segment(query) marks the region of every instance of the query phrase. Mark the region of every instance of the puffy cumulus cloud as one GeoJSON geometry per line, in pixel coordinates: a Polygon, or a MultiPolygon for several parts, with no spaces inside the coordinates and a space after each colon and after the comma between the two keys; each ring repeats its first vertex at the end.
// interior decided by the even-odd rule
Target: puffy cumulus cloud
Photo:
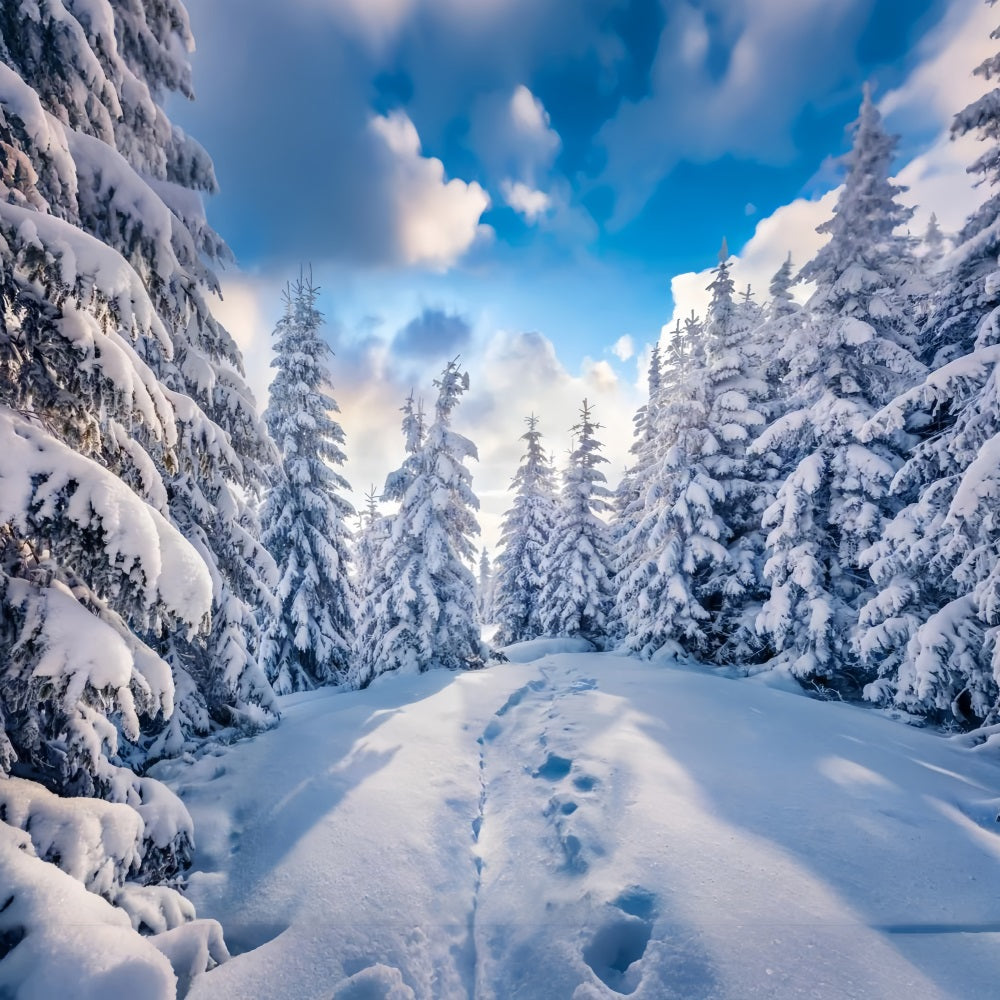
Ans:
{"type": "Polygon", "coordinates": [[[664,4],[665,21],[650,76],[648,93],[637,99],[623,102],[597,136],[608,157],[601,179],[617,194],[611,226],[622,226],[640,211],[660,181],[680,159],[707,161],[725,155],[782,164],[793,156],[792,128],[803,107],[840,89],[852,72],[851,56],[868,14],[869,3],[856,0],[733,0],[725,4],[664,4]]]}
{"type": "Polygon", "coordinates": [[[392,352],[409,358],[443,359],[454,356],[462,351],[471,340],[472,332],[470,324],[464,317],[435,308],[425,308],[420,315],[414,318],[396,334],[391,345],[392,352]]]}
{"type": "Polygon", "coordinates": [[[623,362],[629,360],[635,353],[635,347],[631,335],[625,334],[618,339],[611,348],[611,352],[623,362]]]}
{"type": "Polygon", "coordinates": [[[385,144],[381,161],[384,166],[387,192],[395,210],[393,223],[396,231],[398,249],[403,263],[446,269],[467,251],[477,239],[488,238],[491,230],[479,220],[490,204],[490,198],[477,182],[468,183],[456,178],[446,180],[443,163],[439,159],[422,156],[419,134],[406,113],[395,111],[386,116],[374,116],[371,121],[371,130],[385,144]]]}
{"type": "Polygon", "coordinates": [[[508,205],[520,214],[531,224],[548,211],[552,204],[552,198],[543,191],[537,190],[520,181],[513,182],[505,178],[501,183],[501,190],[508,205]]]}
{"type": "Polygon", "coordinates": [[[537,152],[539,159],[545,160],[555,155],[561,144],[560,137],[551,126],[551,119],[542,102],[525,85],[520,84],[515,89],[509,103],[509,112],[513,124],[518,131],[537,152]]]}
{"type": "Polygon", "coordinates": [[[479,96],[471,109],[468,144],[490,177],[504,180],[508,185],[533,188],[550,175],[552,165],[562,145],[561,138],[551,125],[550,117],[543,104],[525,85],[519,84],[511,90],[507,88],[489,91],[479,96]]]}

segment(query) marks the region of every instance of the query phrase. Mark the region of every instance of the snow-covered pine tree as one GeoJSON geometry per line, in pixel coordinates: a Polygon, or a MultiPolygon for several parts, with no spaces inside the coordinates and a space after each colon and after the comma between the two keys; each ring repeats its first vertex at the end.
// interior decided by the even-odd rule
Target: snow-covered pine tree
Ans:
{"type": "MultiPolygon", "coordinates": [[[[614,516],[611,526],[611,541],[616,573],[633,559],[624,542],[641,516],[644,508],[644,494],[650,474],[660,454],[658,435],[658,408],[662,400],[662,370],[660,345],[658,341],[652,348],[647,376],[648,399],[633,415],[633,440],[629,450],[634,459],[626,468],[616,489],[612,507],[614,516]]],[[[680,336],[678,323],[673,337],[680,336]]],[[[612,628],[619,630],[617,621],[612,628]]]]}
{"type": "Polygon", "coordinates": [[[796,280],[790,251],[785,260],[774,275],[769,286],[770,300],[766,313],[766,319],[777,319],[794,313],[798,311],[791,289],[796,280]]]}
{"type": "Polygon", "coordinates": [[[612,603],[612,558],[609,527],[597,515],[610,509],[608,499],[614,495],[605,485],[607,479],[598,466],[609,460],[599,453],[603,447],[595,435],[601,425],[594,423],[590,404],[584,398],[580,412],[580,420],[572,429],[575,444],[570,456],[543,560],[544,581],[540,598],[540,618],[544,634],[563,637],[583,637],[599,644],[606,638],[612,603]]]}
{"type": "Polygon", "coordinates": [[[548,456],[541,443],[542,435],[538,427],[538,418],[533,414],[526,419],[528,429],[521,437],[526,449],[510,486],[517,491],[512,507],[504,513],[501,528],[501,550],[496,561],[493,612],[498,629],[495,640],[499,646],[535,638],[543,634],[540,613],[540,596],[545,577],[544,556],[555,514],[555,494],[554,473],[548,456]]]}
{"type": "Polygon", "coordinates": [[[479,563],[479,571],[477,585],[477,605],[479,620],[482,624],[492,623],[492,614],[494,583],[494,575],[488,549],[484,546],[481,552],[479,563]]]}
{"type": "Polygon", "coordinates": [[[438,391],[434,420],[424,433],[422,416],[410,397],[404,410],[404,430],[408,455],[401,468],[388,476],[382,498],[400,503],[398,511],[388,519],[387,534],[380,553],[381,571],[371,590],[363,599],[358,628],[358,661],[351,679],[355,685],[364,686],[380,673],[391,671],[422,672],[434,667],[458,669],[481,665],[484,657],[478,621],[475,578],[469,567],[476,557],[472,539],[480,530],[474,513],[479,505],[465,460],[478,457],[474,443],[451,428],[452,414],[469,385],[468,374],[460,369],[457,360],[448,363],[434,384],[438,391]]]}
{"type": "MultiPolygon", "coordinates": [[[[357,607],[356,618],[360,617],[360,610],[367,596],[375,590],[380,573],[379,555],[387,532],[386,518],[381,514],[378,507],[379,495],[374,484],[364,495],[365,505],[358,518],[358,529],[354,551],[354,589],[357,596],[357,607]]],[[[352,661],[357,658],[357,626],[352,661]]],[[[349,683],[354,672],[353,667],[348,671],[349,683]]]]}
{"type": "Polygon", "coordinates": [[[329,391],[330,379],[328,360],[332,352],[320,333],[323,318],[316,305],[318,289],[302,274],[286,292],[285,312],[275,329],[275,374],[264,419],[282,455],[282,467],[262,509],[263,541],[278,565],[280,613],[266,621],[261,663],[276,693],[282,694],[342,681],[346,677],[354,644],[355,592],[350,576],[350,535],[344,520],[355,512],[342,493],[350,486],[335,469],[345,462],[343,431],[331,414],[340,410],[329,391]]]}
{"type": "Polygon", "coordinates": [[[661,402],[657,409],[656,433],[661,456],[651,471],[643,493],[644,503],[641,515],[621,543],[623,554],[615,580],[616,614],[627,648],[644,657],[659,655],[704,655],[709,645],[704,625],[710,614],[700,605],[697,582],[705,577],[710,566],[726,560],[727,552],[719,540],[724,529],[713,508],[722,498],[722,491],[705,467],[705,457],[715,444],[706,428],[703,328],[693,313],[686,322],[684,335],[676,331],[666,342],[662,367],[661,402]]]}
{"type": "Polygon", "coordinates": [[[32,171],[21,170],[27,202],[37,205],[40,197],[52,213],[120,252],[142,284],[162,327],[157,335],[138,335],[135,349],[165,387],[176,414],[177,438],[169,461],[156,465],[166,484],[170,519],[199,551],[211,570],[214,592],[210,634],[193,638],[151,633],[146,639],[170,662],[175,674],[176,711],[142,756],[159,755],[177,750],[187,732],[206,732],[213,721],[254,727],[276,719],[272,693],[256,662],[257,644],[256,608],[268,600],[274,565],[257,540],[258,529],[250,503],[259,492],[274,452],[242,375],[242,358],[233,340],[211,315],[207,297],[219,290],[211,265],[228,257],[228,249],[207,223],[199,193],[216,189],[211,162],[203,149],[169,121],[161,105],[168,92],[192,96],[188,53],[193,47],[186,11],[178,0],[145,3],[98,0],[80,8],[59,3],[21,8],[3,7],[3,72],[9,76],[11,145],[19,147],[32,171]]]}
{"type": "Polygon", "coordinates": [[[768,532],[765,574],[771,586],[770,596],[758,620],[759,630],[773,643],[781,661],[800,680],[854,692],[863,678],[851,640],[856,632],[858,610],[872,593],[860,556],[879,535],[884,517],[899,505],[887,497],[889,483],[902,462],[903,439],[895,435],[861,444],[857,435],[867,419],[902,388],[913,384],[924,371],[910,351],[913,329],[907,314],[908,286],[915,269],[908,238],[897,233],[913,213],[897,201],[901,189],[888,179],[896,140],[886,134],[867,88],[846,164],[846,178],[832,218],[818,228],[831,237],[800,274],[817,285],[802,323],[794,328],[780,351],[789,373],[788,411],[778,417],[753,445],[755,454],[775,453],[782,462],[782,480],[776,499],[763,517],[768,532]]]}
{"type": "Polygon", "coordinates": [[[719,491],[712,508],[720,529],[717,540],[725,546],[726,558],[706,567],[697,582],[698,601],[709,615],[705,623],[706,657],[711,662],[744,663],[759,659],[762,648],[753,625],[766,592],[762,573],[764,540],[760,525],[770,487],[767,474],[770,470],[769,456],[748,457],[747,449],[765,424],[764,404],[770,389],[759,371],[752,333],[762,312],[751,299],[749,287],[742,303],[734,301],[728,249],[724,239],[710,289],[712,296],[704,331],[706,358],[703,375],[707,438],[702,452],[706,472],[719,491]]]}
{"type": "Polygon", "coordinates": [[[939,225],[936,213],[931,212],[928,225],[922,240],[923,251],[921,260],[925,270],[931,272],[935,271],[945,254],[946,250],[946,239],[939,225]]]}
{"type": "MultiPolygon", "coordinates": [[[[0,436],[2,443],[0,614],[0,755],[0,779],[0,883],[14,889],[3,905],[3,949],[48,958],[57,950],[85,978],[121,961],[147,997],[174,995],[169,963],[145,943],[117,935],[123,951],[107,954],[107,927],[129,928],[129,918],[86,893],[98,893],[156,931],[190,919],[192,908],[171,889],[134,886],[176,874],[190,858],[191,821],[182,804],[163,785],[127,766],[151,721],[177,717],[188,692],[162,657],[172,645],[204,650],[217,568],[178,512],[176,486],[186,473],[194,485],[230,471],[251,494],[255,464],[241,469],[238,451],[259,428],[248,393],[241,412],[238,350],[207,310],[205,291],[216,287],[205,262],[225,249],[206,223],[197,192],[214,186],[210,161],[200,147],[171,125],[160,105],[168,90],[191,95],[187,54],[192,44],[185,11],[179,3],[56,3],[0,5],[0,436]],[[62,922],[77,923],[79,934],[55,937],[36,921],[51,889],[62,922]],[[185,377],[212,396],[214,408],[233,412],[230,437],[186,391],[185,377]],[[227,370],[218,370],[185,346],[199,338],[224,344],[227,370]]],[[[224,957],[221,937],[205,923],[190,926],[214,961],[224,957]]],[[[12,960],[8,989],[30,991],[31,961],[12,960]]],[[[230,689],[228,705],[254,694],[230,689]]],[[[257,702],[268,704],[271,694],[264,682],[257,702]]],[[[212,613],[212,636],[226,618],[212,613]]]]}
{"type": "MultiPolygon", "coordinates": [[[[912,429],[921,437],[893,482],[894,493],[909,501],[866,556],[880,593],[862,610],[862,648],[880,674],[864,693],[874,701],[892,701],[932,719],[971,726],[1000,719],[1000,656],[995,631],[1000,622],[1000,582],[996,554],[1000,538],[996,515],[1000,486],[1000,270],[997,265],[1000,235],[1000,88],[996,88],[957,114],[953,128],[957,135],[977,130],[988,147],[969,169],[981,176],[989,195],[962,230],[941,307],[931,317],[939,359],[969,350],[930,374],[921,385],[901,395],[869,422],[865,433],[875,436],[912,429]]],[[[974,71],[989,82],[1000,76],[1000,53],[985,61],[974,71]]]]}
{"type": "MultiPolygon", "coordinates": [[[[382,670],[380,659],[380,645],[384,637],[402,621],[390,602],[395,596],[395,586],[399,581],[392,578],[392,566],[387,560],[388,555],[400,555],[391,551],[393,524],[396,515],[378,515],[373,487],[368,506],[368,515],[358,554],[358,575],[357,588],[359,598],[354,657],[348,677],[349,686],[364,689],[382,670]]],[[[415,401],[412,390],[401,408],[403,415],[401,426],[406,456],[402,465],[387,477],[385,492],[379,499],[401,500],[408,486],[422,473],[422,450],[427,436],[422,401],[415,401]]]]}
{"type": "MultiPolygon", "coordinates": [[[[948,256],[948,271],[944,277],[944,287],[928,324],[930,336],[926,337],[924,358],[933,369],[970,352],[977,346],[982,346],[981,318],[1000,303],[1000,287],[993,277],[1000,251],[1000,128],[1000,89],[995,87],[956,114],[951,129],[954,138],[978,132],[987,148],[967,169],[988,192],[984,202],[973,212],[957,235],[953,237],[955,248],[948,256]]],[[[1000,52],[985,60],[972,72],[989,85],[1000,76],[1000,52]]],[[[984,0],[991,7],[996,0],[984,0]]]]}

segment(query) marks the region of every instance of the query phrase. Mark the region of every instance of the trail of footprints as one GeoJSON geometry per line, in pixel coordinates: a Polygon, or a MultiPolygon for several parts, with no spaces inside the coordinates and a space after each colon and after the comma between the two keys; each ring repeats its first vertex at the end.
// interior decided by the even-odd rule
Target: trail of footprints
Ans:
{"type": "MultiPolygon", "coordinates": [[[[640,886],[630,886],[598,910],[602,918],[582,950],[582,959],[610,990],[622,995],[635,993],[641,981],[640,962],[648,947],[657,913],[656,895],[640,886]]],[[[542,813],[553,827],[561,853],[560,869],[571,877],[584,875],[592,865],[587,856],[600,856],[605,852],[598,840],[592,838],[586,846],[576,821],[581,805],[590,802],[597,804],[602,780],[568,757],[548,750],[548,735],[544,729],[538,734],[538,744],[545,753],[544,759],[530,772],[531,779],[553,785],[553,791],[542,813]]],[[[473,839],[477,846],[484,816],[487,796],[486,749],[504,730],[502,719],[529,696],[552,687],[547,673],[546,678],[532,681],[515,691],[495,714],[478,740],[481,789],[478,815],[473,822],[473,839]]],[[[561,690],[553,689],[547,720],[553,722],[560,716],[556,704],[559,696],[585,693],[597,689],[596,680],[582,677],[561,690]]],[[[482,862],[477,853],[477,896],[481,880],[482,862]]],[[[571,732],[574,727],[566,725],[562,731],[571,732]]]]}

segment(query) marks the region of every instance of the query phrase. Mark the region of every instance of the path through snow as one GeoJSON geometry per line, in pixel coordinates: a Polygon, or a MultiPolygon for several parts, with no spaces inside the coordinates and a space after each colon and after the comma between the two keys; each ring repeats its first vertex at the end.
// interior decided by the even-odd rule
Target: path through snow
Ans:
{"type": "Polygon", "coordinates": [[[550,643],[514,647],[517,661],[477,673],[385,679],[364,693],[319,692],[285,699],[281,728],[192,764],[162,764],[194,815],[200,840],[189,892],[201,915],[222,920],[235,959],[196,980],[191,998],[335,998],[339,1000],[487,998],[777,998],[960,998],[995,995],[1000,978],[1000,768],[995,762],[870,712],[697,671],[646,664],[612,654],[546,653],[550,643]]]}

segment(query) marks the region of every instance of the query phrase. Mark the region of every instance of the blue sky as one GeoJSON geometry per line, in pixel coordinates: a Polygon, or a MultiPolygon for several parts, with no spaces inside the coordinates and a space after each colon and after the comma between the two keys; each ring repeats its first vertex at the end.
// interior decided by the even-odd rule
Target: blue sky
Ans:
{"type": "Polygon", "coordinates": [[[490,312],[501,323],[545,330],[568,355],[598,351],[624,333],[649,339],[670,310],[669,278],[710,264],[724,234],[735,248],[748,240],[759,216],[814,188],[824,158],[842,151],[864,80],[873,79],[883,92],[901,83],[916,58],[916,43],[944,16],[946,0],[700,0],[579,0],[450,2],[446,0],[289,0],[279,5],[251,0],[189,0],[199,50],[195,63],[198,102],[175,113],[211,150],[222,187],[210,213],[246,270],[294,265],[303,258],[340,274],[346,285],[373,271],[382,290],[389,270],[428,305],[490,312]],[[404,268],[383,208],[391,167],[379,160],[370,123],[373,114],[404,113],[416,128],[423,156],[441,159],[446,176],[480,184],[491,200],[480,221],[495,234],[451,261],[447,278],[423,266],[404,268]],[[523,183],[561,203],[533,221],[508,205],[504,182],[523,183]],[[548,129],[519,128],[510,122],[509,101],[521,86],[544,108],[548,129]],[[751,67],[740,80],[734,61],[744,49],[767,65],[751,67]]]}
{"type": "MultiPolygon", "coordinates": [[[[642,347],[654,340],[677,306],[700,308],[704,270],[713,264],[723,235],[742,259],[741,277],[761,289],[789,248],[804,263],[838,180],[834,158],[843,152],[865,80],[872,82],[892,128],[901,133],[900,170],[910,170],[915,196],[933,195],[941,219],[955,227],[970,204],[961,162],[941,138],[960,103],[993,16],[978,0],[289,0],[187,0],[198,47],[194,62],[197,102],[170,105],[173,118],[204,143],[214,159],[221,190],[209,203],[210,218],[236,253],[240,270],[227,276],[224,318],[246,345],[259,390],[266,384],[266,333],[280,308],[278,289],[305,261],[313,264],[338,359],[335,378],[350,402],[367,407],[372,425],[396,424],[394,397],[411,381],[424,385],[446,355],[464,354],[483,391],[468,407],[485,421],[509,395],[515,411],[502,428],[514,444],[489,453],[498,462],[516,463],[519,409],[539,409],[519,385],[501,385],[495,372],[521,364],[559,375],[569,396],[603,393],[614,412],[606,415],[619,467],[632,406],[641,392],[642,347]]],[[[574,415],[559,410],[550,419],[561,434],[574,415]]],[[[341,397],[347,430],[360,423],[341,397]]],[[[353,478],[378,472],[361,461],[353,478]]]]}

